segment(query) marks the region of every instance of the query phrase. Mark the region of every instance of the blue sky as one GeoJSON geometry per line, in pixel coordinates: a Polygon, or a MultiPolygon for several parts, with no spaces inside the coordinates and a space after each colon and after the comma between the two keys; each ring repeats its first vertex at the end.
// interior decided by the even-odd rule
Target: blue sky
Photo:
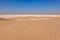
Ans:
{"type": "Polygon", "coordinates": [[[60,0],[0,0],[0,14],[60,14],[60,0]]]}

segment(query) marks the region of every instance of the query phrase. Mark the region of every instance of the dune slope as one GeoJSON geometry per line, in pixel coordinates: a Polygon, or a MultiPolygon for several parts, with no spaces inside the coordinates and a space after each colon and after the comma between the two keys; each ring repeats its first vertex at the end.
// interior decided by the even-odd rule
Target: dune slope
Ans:
{"type": "MultiPolygon", "coordinates": [[[[17,17],[15,18],[13,18],[9,20],[3,20],[1,21],[0,19],[0,40],[60,40],[60,17],[52,17],[51,19],[47,20],[32,20],[31,22],[32,17],[24,18],[20,17],[22,18],[18,17],[20,18],[17,17]],[[15,21],[17,20],[21,20],[21,19],[25,21],[15,21]]],[[[36,19],[35,17],[34,19],[36,19]]],[[[40,19],[40,18],[39,17],[39,19],[40,19]]],[[[44,17],[44,19],[45,19],[45,18],[44,17]]]]}

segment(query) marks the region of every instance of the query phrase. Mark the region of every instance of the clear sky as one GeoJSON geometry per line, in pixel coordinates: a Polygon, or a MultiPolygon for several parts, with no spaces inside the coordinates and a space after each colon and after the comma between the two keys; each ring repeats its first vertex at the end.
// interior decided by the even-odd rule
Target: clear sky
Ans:
{"type": "Polygon", "coordinates": [[[0,0],[0,14],[60,14],[60,0],[0,0]]]}

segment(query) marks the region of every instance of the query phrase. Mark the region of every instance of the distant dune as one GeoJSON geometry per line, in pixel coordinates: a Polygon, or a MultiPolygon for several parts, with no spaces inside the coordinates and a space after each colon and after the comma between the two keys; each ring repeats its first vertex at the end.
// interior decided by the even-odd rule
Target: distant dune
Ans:
{"type": "Polygon", "coordinates": [[[54,17],[56,16],[52,17],[41,17],[31,16],[27,16],[23,17],[19,16],[16,17],[16,16],[8,18],[9,17],[2,18],[4,17],[0,16],[0,40],[60,40],[60,17],[54,17]],[[2,20],[2,21],[1,22],[1,20],[2,20]]]}

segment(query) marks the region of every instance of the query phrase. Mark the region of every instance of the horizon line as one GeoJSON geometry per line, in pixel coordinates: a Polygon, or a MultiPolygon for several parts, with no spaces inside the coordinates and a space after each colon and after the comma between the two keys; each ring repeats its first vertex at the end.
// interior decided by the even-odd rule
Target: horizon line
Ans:
{"type": "Polygon", "coordinates": [[[30,17],[28,16],[37,17],[60,17],[60,15],[0,15],[0,17],[4,18],[8,18],[17,17],[30,17]]]}

